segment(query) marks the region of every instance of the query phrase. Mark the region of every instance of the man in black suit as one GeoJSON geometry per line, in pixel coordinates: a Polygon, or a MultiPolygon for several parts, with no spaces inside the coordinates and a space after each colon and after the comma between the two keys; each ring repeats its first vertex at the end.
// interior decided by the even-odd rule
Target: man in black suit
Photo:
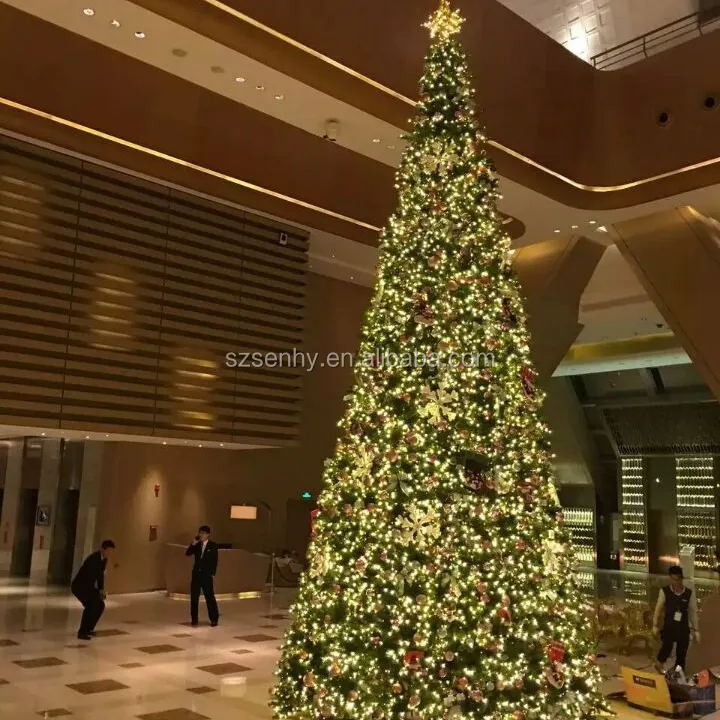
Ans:
{"type": "Polygon", "coordinates": [[[209,619],[212,627],[217,627],[219,620],[219,611],[214,592],[214,577],[216,573],[218,564],[218,546],[210,539],[211,529],[205,525],[200,528],[194,541],[187,549],[186,556],[194,558],[191,585],[191,622],[193,627],[197,627],[199,623],[199,601],[201,590],[205,598],[209,619]]]}
{"type": "Polygon", "coordinates": [[[113,540],[105,540],[102,544],[100,549],[87,557],[72,582],[71,591],[82,604],[84,609],[77,637],[81,640],[89,641],[95,633],[95,628],[104,611],[106,594],[104,587],[104,576],[107,563],[116,548],[113,540]]]}

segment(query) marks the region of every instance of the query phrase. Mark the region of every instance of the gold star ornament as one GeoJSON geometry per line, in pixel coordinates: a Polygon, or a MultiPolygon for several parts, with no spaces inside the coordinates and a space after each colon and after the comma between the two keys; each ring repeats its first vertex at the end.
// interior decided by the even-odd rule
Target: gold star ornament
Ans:
{"type": "Polygon", "coordinates": [[[438,9],[423,26],[430,30],[431,39],[447,40],[460,32],[464,19],[457,10],[452,10],[450,4],[449,0],[440,0],[440,5],[438,9]]]}

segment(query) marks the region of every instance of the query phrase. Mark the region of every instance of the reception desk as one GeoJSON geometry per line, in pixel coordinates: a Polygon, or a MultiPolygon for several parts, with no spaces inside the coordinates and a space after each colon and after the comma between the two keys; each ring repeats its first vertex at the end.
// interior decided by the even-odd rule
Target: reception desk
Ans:
{"type": "MultiPolygon", "coordinates": [[[[220,549],[218,567],[214,582],[215,592],[218,599],[233,599],[259,596],[264,589],[271,562],[270,557],[254,554],[242,549],[220,549]]],[[[193,559],[185,555],[188,545],[168,544],[165,547],[165,579],[168,596],[175,599],[189,599],[190,587],[193,559]]]]}

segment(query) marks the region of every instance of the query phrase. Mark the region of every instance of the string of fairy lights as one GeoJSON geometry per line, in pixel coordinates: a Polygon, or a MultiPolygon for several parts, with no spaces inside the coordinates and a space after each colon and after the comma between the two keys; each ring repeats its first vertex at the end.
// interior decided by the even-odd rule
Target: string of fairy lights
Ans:
{"type": "Polygon", "coordinates": [[[509,244],[496,209],[500,191],[474,111],[472,83],[466,56],[457,39],[464,19],[443,0],[427,24],[432,40],[421,81],[421,98],[397,179],[399,204],[381,237],[377,285],[364,324],[358,356],[367,357],[381,350],[436,361],[399,367],[357,365],[334,456],[327,461],[309,558],[282,651],[272,703],[277,717],[337,720],[480,718],[496,720],[590,719],[604,706],[598,690],[600,677],[585,630],[587,622],[581,595],[572,578],[572,559],[550,468],[549,432],[539,416],[543,395],[536,386],[523,305],[509,262],[509,244]],[[482,362],[450,363],[451,356],[469,352],[482,354],[482,362]]]}

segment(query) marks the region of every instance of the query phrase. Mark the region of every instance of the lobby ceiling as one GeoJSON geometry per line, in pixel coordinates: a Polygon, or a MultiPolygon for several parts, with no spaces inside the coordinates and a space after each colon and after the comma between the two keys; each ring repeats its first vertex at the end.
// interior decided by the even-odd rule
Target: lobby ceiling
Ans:
{"type": "Polygon", "coordinates": [[[696,0],[499,0],[506,6],[575,54],[585,60],[696,11],[698,6],[696,0]]]}
{"type": "MultiPolygon", "coordinates": [[[[327,120],[337,121],[337,151],[348,151],[390,170],[397,167],[403,148],[403,123],[389,121],[299,79],[297,74],[281,72],[273,65],[264,63],[226,43],[217,42],[189,23],[175,22],[146,8],[171,6],[160,0],[1,0],[5,3],[131,58],[262,114],[269,123],[280,123],[318,138],[327,133],[327,120]]],[[[720,217],[720,185],[713,185],[642,204],[610,210],[583,210],[558,201],[501,174],[502,212],[520,222],[508,227],[518,247],[554,238],[581,234],[611,246],[613,223],[683,205],[691,205],[707,216],[720,217]]],[[[580,338],[585,343],[642,335],[657,328],[662,319],[620,256],[608,250],[582,300],[581,321],[587,325],[580,338]]],[[[671,0],[657,0],[652,14],[643,0],[503,0],[504,4],[562,43],[561,13],[569,32],[578,12],[585,18],[592,17],[606,29],[603,42],[614,44],[665,22],[671,0]]],[[[373,283],[376,248],[308,225],[312,232],[311,255],[312,271],[369,287],[373,283]]],[[[376,231],[382,221],[362,216],[362,197],[356,221],[376,231]]],[[[126,92],[116,77],[106,77],[106,93],[126,92]]],[[[220,4],[211,0],[197,0],[210,8],[220,4]]],[[[313,182],[314,167],[307,167],[308,183],[313,182]]]]}

